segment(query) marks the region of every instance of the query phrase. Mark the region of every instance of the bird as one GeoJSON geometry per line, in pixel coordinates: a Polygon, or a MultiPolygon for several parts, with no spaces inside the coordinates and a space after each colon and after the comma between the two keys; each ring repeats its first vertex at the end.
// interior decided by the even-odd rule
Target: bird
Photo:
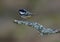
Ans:
{"type": "Polygon", "coordinates": [[[26,18],[30,18],[32,15],[32,13],[25,9],[19,9],[18,12],[21,18],[26,19],[26,18]]]}

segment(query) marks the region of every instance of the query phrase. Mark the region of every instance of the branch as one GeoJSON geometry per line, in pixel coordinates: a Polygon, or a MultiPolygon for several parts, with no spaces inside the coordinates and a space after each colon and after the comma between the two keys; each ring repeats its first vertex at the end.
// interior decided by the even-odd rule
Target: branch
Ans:
{"type": "Polygon", "coordinates": [[[34,22],[24,21],[18,20],[14,20],[14,22],[18,24],[22,24],[33,27],[34,28],[38,31],[39,31],[41,36],[43,35],[47,35],[51,34],[60,33],[60,31],[55,29],[48,28],[42,27],[44,26],[36,22],[34,22]]]}

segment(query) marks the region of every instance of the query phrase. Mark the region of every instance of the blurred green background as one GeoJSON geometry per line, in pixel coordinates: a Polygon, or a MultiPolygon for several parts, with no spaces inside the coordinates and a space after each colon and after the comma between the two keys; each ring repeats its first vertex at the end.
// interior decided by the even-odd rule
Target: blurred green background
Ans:
{"type": "Polygon", "coordinates": [[[0,39],[3,39],[1,40],[0,41],[3,42],[60,42],[60,34],[57,34],[46,36],[41,37],[38,31],[34,29],[31,27],[26,26],[24,25],[20,25],[13,23],[13,20],[17,19],[21,19],[20,18],[17,14],[18,14],[18,10],[21,8],[23,8],[28,9],[31,13],[32,11],[33,16],[29,19],[26,20],[29,21],[37,22],[43,25],[44,27],[49,28],[55,28],[53,29],[57,28],[55,29],[60,29],[60,0],[0,0],[0,39]]]}

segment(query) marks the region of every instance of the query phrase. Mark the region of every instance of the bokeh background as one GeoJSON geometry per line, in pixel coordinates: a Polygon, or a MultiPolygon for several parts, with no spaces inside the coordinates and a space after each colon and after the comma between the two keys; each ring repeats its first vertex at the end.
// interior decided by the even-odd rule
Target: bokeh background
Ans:
{"type": "Polygon", "coordinates": [[[31,21],[40,23],[41,24],[45,27],[47,28],[51,28],[58,29],[59,31],[60,27],[60,0],[0,0],[0,42],[60,42],[60,34],[56,34],[43,36],[40,36],[40,33],[36,30],[31,27],[30,27],[23,25],[19,25],[12,22],[16,19],[20,19],[20,17],[16,14],[18,14],[18,10],[22,8],[24,8],[30,11],[31,13],[32,11],[33,16],[29,19],[27,19],[27,21],[31,21]]]}

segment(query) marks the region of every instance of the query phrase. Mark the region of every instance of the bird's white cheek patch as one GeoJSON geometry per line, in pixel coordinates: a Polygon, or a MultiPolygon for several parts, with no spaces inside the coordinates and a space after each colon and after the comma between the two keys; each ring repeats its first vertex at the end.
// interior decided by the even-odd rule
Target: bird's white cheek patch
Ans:
{"type": "Polygon", "coordinates": [[[20,12],[20,14],[26,14],[24,12],[20,12]]]}

